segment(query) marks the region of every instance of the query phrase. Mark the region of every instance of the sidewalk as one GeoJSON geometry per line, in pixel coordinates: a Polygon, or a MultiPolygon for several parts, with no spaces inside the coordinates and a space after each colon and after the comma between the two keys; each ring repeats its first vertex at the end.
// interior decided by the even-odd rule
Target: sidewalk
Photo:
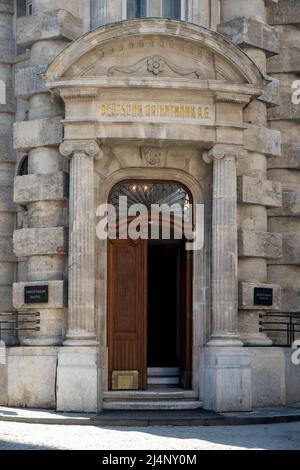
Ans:
{"type": "Polygon", "coordinates": [[[40,424],[67,425],[104,426],[217,426],[226,426],[264,424],[284,423],[300,421],[300,403],[295,405],[275,407],[258,408],[251,412],[235,413],[216,413],[203,410],[202,409],[190,411],[120,411],[104,411],[98,414],[61,413],[53,411],[0,407],[0,421],[40,424]]]}

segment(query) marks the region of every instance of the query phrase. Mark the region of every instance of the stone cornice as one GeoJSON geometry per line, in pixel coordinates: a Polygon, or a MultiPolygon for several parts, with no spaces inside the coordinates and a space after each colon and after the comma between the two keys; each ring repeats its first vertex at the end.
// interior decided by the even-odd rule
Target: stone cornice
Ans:
{"type": "MultiPolygon", "coordinates": [[[[54,80],[47,80],[46,84],[46,88],[58,91],[60,95],[64,100],[69,99],[79,99],[97,97],[97,89],[100,93],[102,88],[113,88],[111,89],[123,88],[169,89],[194,90],[215,93],[218,95],[217,101],[230,101],[243,104],[247,104],[252,99],[261,95],[263,91],[263,87],[255,87],[246,83],[227,83],[214,80],[207,80],[199,81],[190,79],[174,78],[171,77],[167,80],[149,77],[142,80],[138,77],[108,77],[98,76],[100,77],[66,78],[62,78],[54,80]],[[72,89],[76,90],[73,93],[72,89]]],[[[48,79],[44,73],[43,80],[48,79]]]]}
{"type": "Polygon", "coordinates": [[[251,98],[250,96],[245,94],[239,93],[217,93],[215,96],[215,102],[240,104],[245,106],[250,103],[251,98]]]}
{"type": "Polygon", "coordinates": [[[220,160],[228,158],[234,158],[237,160],[241,160],[247,158],[247,151],[244,147],[240,146],[235,146],[219,144],[215,144],[211,149],[204,153],[203,158],[206,163],[210,163],[215,160],[220,160]]]}
{"type": "Polygon", "coordinates": [[[65,141],[61,144],[59,148],[60,152],[63,156],[67,157],[78,154],[84,154],[87,156],[98,159],[102,158],[103,153],[101,148],[99,146],[96,141],[92,140],[88,140],[86,141],[65,141]]]}

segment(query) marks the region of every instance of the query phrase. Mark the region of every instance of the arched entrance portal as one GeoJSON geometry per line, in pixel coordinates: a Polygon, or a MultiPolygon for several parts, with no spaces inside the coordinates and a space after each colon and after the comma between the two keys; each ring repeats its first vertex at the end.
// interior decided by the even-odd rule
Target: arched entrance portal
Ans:
{"type": "Polygon", "coordinates": [[[108,263],[108,336],[109,388],[115,390],[144,390],[154,387],[181,387],[187,389],[191,388],[192,350],[192,260],[191,253],[186,250],[186,231],[190,229],[190,210],[192,203],[191,196],[185,188],[177,183],[170,182],[126,181],[113,188],[109,199],[116,211],[117,229],[109,239],[108,263]],[[132,211],[138,212],[138,220],[132,216],[132,211]]]}

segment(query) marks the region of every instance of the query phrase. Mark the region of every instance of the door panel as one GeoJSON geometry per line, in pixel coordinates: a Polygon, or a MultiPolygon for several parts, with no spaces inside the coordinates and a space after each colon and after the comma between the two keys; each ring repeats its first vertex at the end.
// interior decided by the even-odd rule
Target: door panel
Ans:
{"type": "Polygon", "coordinates": [[[109,387],[112,388],[112,375],[114,371],[138,371],[138,389],[145,389],[147,380],[147,338],[146,334],[147,322],[146,302],[147,298],[147,241],[140,239],[136,241],[128,240],[109,240],[109,252],[108,307],[108,339],[109,361],[109,387]]]}

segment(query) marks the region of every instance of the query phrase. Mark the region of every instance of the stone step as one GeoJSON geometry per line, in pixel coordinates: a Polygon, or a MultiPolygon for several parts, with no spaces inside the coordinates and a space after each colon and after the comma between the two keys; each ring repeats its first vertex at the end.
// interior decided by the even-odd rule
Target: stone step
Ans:
{"type": "Polygon", "coordinates": [[[173,368],[167,367],[161,368],[155,367],[151,367],[147,369],[147,373],[148,377],[162,377],[179,376],[180,371],[179,368],[173,368]]]}
{"type": "Polygon", "coordinates": [[[104,392],[104,401],[127,401],[134,400],[132,401],[149,400],[160,400],[158,401],[169,400],[174,401],[182,399],[187,400],[196,400],[198,397],[198,393],[192,390],[172,389],[162,389],[160,388],[156,390],[138,391],[112,391],[104,392]]]}
{"type": "Polygon", "coordinates": [[[119,401],[106,401],[106,399],[103,403],[103,409],[108,410],[193,410],[198,409],[202,407],[202,403],[200,401],[192,400],[153,400],[119,401]]]}
{"type": "Polygon", "coordinates": [[[179,385],[179,377],[149,377],[149,375],[147,381],[148,385],[179,385]]]}

